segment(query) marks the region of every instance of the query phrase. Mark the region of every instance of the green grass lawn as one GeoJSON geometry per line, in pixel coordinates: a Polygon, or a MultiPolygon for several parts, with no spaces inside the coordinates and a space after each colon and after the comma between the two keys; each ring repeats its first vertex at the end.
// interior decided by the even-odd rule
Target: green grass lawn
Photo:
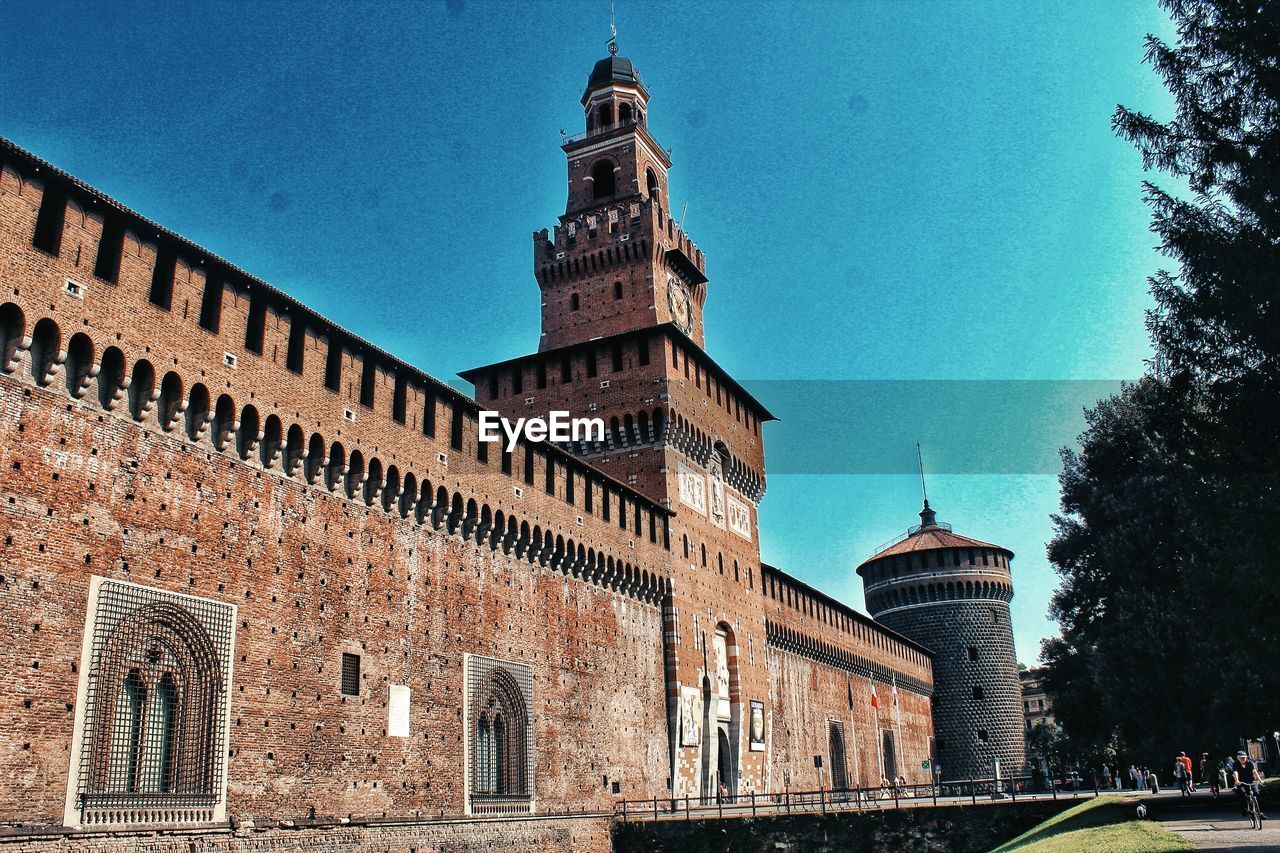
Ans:
{"type": "Polygon", "coordinates": [[[999,847],[993,853],[1020,851],[1027,853],[1074,853],[1078,851],[1107,851],[1111,853],[1157,853],[1192,849],[1193,845],[1187,840],[1166,830],[1157,821],[1136,819],[1135,810],[1139,797],[1115,797],[1110,796],[1084,801],[1049,819],[999,847]]]}

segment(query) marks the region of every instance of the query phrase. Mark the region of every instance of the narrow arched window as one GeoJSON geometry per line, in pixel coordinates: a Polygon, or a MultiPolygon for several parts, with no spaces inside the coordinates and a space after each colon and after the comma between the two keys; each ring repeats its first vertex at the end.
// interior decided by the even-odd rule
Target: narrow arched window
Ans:
{"type": "Polygon", "coordinates": [[[498,715],[493,719],[492,736],[492,761],[493,771],[491,776],[492,792],[499,794],[509,793],[509,784],[504,771],[506,763],[506,728],[502,716],[498,715]]]}
{"type": "Polygon", "coordinates": [[[149,792],[166,793],[173,791],[172,776],[173,754],[177,699],[177,692],[173,674],[165,673],[158,682],[148,710],[145,732],[142,766],[144,789],[149,792]]]}
{"type": "Polygon", "coordinates": [[[593,185],[593,199],[600,199],[612,197],[616,191],[616,182],[613,162],[606,159],[598,162],[592,167],[591,174],[593,185]]]}
{"type": "Polygon", "coordinates": [[[578,293],[575,292],[570,295],[570,311],[578,311],[580,307],[580,298],[578,293]]]}
{"type": "Polygon", "coordinates": [[[490,725],[486,717],[482,716],[477,726],[476,760],[477,764],[476,781],[476,792],[481,793],[493,793],[493,784],[492,741],[490,725]]]}
{"type": "Polygon", "coordinates": [[[624,103],[619,106],[618,115],[620,125],[621,124],[627,124],[631,123],[633,116],[633,107],[628,103],[624,103]]]}
{"type": "Polygon", "coordinates": [[[128,672],[117,695],[115,714],[112,723],[108,784],[114,789],[129,793],[137,791],[146,690],[137,669],[128,672]]]}

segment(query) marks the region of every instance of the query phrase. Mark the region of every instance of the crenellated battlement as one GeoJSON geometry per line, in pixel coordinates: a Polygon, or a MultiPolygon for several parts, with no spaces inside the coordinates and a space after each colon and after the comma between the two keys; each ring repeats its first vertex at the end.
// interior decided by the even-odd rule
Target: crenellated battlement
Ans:
{"type": "Polygon", "coordinates": [[[593,211],[573,216],[565,216],[552,230],[542,229],[533,233],[535,273],[540,285],[594,275],[629,264],[653,251],[655,260],[671,249],[682,253],[704,278],[706,273],[706,256],[655,200],[642,198],[603,206],[593,211]]]}
{"type": "Polygon", "coordinates": [[[311,311],[273,287],[140,216],[8,142],[0,139],[0,214],[6,250],[0,256],[0,278],[12,283],[0,308],[0,370],[41,388],[263,471],[294,480],[415,524],[421,524],[656,602],[667,588],[668,510],[553,444],[522,441],[512,454],[477,439],[480,404],[311,311]]]}
{"type": "MultiPolygon", "coordinates": [[[[893,674],[900,683],[917,685],[917,691],[929,695],[926,686],[932,681],[933,652],[912,640],[885,627],[874,620],[777,568],[762,563],[760,577],[760,592],[772,605],[768,611],[772,635],[789,638],[799,645],[804,637],[812,640],[813,654],[841,660],[863,658],[873,649],[886,653],[896,662],[893,667],[878,664],[875,671],[886,683],[893,674]]],[[[862,670],[841,663],[834,663],[842,669],[862,670]]]]}

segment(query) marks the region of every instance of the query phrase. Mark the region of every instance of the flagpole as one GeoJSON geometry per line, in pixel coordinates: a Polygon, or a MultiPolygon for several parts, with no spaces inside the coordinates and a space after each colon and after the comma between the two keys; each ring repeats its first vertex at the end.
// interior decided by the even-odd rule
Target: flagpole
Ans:
{"type": "Polygon", "coordinates": [[[854,749],[855,774],[854,775],[854,787],[857,788],[861,787],[860,763],[859,749],[855,716],[854,700],[852,688],[851,674],[847,674],[847,687],[849,710],[851,727],[850,728],[854,749]]]}
{"type": "MultiPolygon", "coordinates": [[[[896,736],[897,752],[902,753],[905,761],[905,745],[902,740],[901,730],[900,709],[900,705],[896,681],[896,675],[894,675],[892,692],[895,714],[896,736]]],[[[899,776],[905,777],[905,773],[901,772],[903,768],[897,768],[899,771],[899,776]]]]}
{"type": "Polygon", "coordinates": [[[879,715],[878,698],[876,692],[874,679],[870,677],[872,695],[873,718],[874,722],[873,731],[877,748],[878,767],[881,772],[881,779],[873,781],[876,788],[880,788],[880,781],[884,779],[883,748],[881,734],[879,728],[879,715]]]}

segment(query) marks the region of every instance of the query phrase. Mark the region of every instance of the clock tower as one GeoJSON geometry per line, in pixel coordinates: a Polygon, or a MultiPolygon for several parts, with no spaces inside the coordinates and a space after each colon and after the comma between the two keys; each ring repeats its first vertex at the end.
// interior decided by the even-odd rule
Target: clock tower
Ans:
{"type": "MultiPolygon", "coordinates": [[[[541,335],[537,352],[459,374],[475,385],[477,402],[511,420],[566,410],[572,417],[599,417],[608,425],[604,441],[576,440],[565,447],[583,462],[585,486],[575,485],[567,498],[586,513],[617,514],[607,478],[638,490],[671,510],[664,533],[672,588],[664,604],[664,649],[672,796],[714,796],[722,783],[729,792],[768,789],[764,745],[747,735],[750,714],[761,728],[768,717],[768,677],[765,665],[766,630],[756,509],[766,489],[761,426],[774,416],[704,350],[704,310],[708,284],[705,256],[671,216],[668,189],[669,156],[650,131],[649,94],[637,69],[611,45],[610,55],[594,64],[581,100],[586,129],[562,140],[568,180],[567,206],[554,228],[533,234],[534,273],[541,292],[541,335]]],[[[656,535],[620,517],[624,536],[656,535]]]]}
{"type": "Polygon", "coordinates": [[[667,188],[671,159],[648,129],[649,92],[631,61],[616,54],[616,45],[611,45],[611,55],[595,64],[581,100],[586,130],[563,140],[568,169],[568,195],[565,212],[552,234],[541,232],[535,235],[535,271],[543,293],[541,350],[553,349],[583,336],[584,331],[596,335],[670,322],[702,346],[702,307],[706,298],[705,260],[670,216],[667,188]],[[643,243],[646,255],[639,257],[635,246],[620,245],[635,240],[643,243]]]}

